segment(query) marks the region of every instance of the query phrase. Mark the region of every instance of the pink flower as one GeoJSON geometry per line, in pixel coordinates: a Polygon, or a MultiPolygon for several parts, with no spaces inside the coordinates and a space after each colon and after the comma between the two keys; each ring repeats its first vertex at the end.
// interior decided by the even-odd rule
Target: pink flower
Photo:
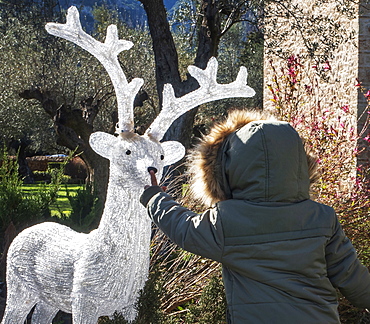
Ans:
{"type": "Polygon", "coordinates": [[[291,76],[295,76],[296,75],[296,71],[295,73],[294,67],[290,67],[288,70],[288,75],[291,76]]]}
{"type": "Polygon", "coordinates": [[[329,62],[330,61],[326,61],[324,65],[323,66],[324,71],[326,71],[331,70],[331,66],[329,62]]]}
{"type": "Polygon", "coordinates": [[[363,138],[363,139],[369,143],[370,143],[370,135],[363,138]]]}
{"type": "Polygon", "coordinates": [[[299,61],[299,57],[295,56],[296,55],[291,55],[287,60],[288,64],[294,64],[298,65],[300,64],[299,61]]]}
{"type": "Polygon", "coordinates": [[[363,86],[362,85],[362,81],[361,83],[358,78],[356,78],[357,84],[354,86],[359,87],[363,86]]]}
{"type": "Polygon", "coordinates": [[[344,112],[348,113],[349,111],[349,105],[348,104],[341,107],[341,108],[344,112]]]}
{"type": "Polygon", "coordinates": [[[273,98],[274,99],[270,99],[271,101],[276,102],[278,101],[278,98],[274,93],[273,98]]]}
{"type": "Polygon", "coordinates": [[[363,95],[368,99],[370,99],[370,91],[369,89],[366,94],[363,95]]]}

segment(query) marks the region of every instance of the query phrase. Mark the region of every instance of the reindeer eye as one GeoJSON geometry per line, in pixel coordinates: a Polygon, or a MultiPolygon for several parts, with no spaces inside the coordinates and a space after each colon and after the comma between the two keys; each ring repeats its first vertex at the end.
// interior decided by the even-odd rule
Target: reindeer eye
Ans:
{"type": "Polygon", "coordinates": [[[126,155],[130,155],[131,153],[130,149],[129,151],[128,149],[126,152],[126,155]]]}
{"type": "Polygon", "coordinates": [[[160,158],[162,160],[164,160],[164,155],[161,155],[160,158]]]}

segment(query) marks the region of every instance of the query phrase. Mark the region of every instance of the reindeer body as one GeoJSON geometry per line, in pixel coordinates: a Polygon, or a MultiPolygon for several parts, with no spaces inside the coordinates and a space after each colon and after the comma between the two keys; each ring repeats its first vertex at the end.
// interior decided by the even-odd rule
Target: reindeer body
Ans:
{"type": "Polygon", "coordinates": [[[14,239],[8,252],[8,260],[11,260],[7,267],[7,287],[8,293],[6,310],[3,320],[4,323],[23,323],[26,317],[34,305],[42,300],[46,300],[50,301],[50,308],[55,308],[72,313],[71,308],[71,298],[74,272],[69,270],[74,268],[81,252],[78,248],[85,244],[87,236],[86,234],[77,233],[65,226],[55,223],[47,222],[29,228],[23,231],[14,239]],[[51,264],[50,255],[59,255],[51,264]],[[47,289],[39,289],[44,286],[47,289]],[[58,294],[54,293],[58,290],[58,294]]]}
{"type": "Polygon", "coordinates": [[[119,121],[117,125],[117,137],[103,132],[92,133],[90,137],[90,145],[95,152],[110,160],[110,172],[107,196],[101,221],[97,229],[88,234],[78,233],[65,226],[55,223],[43,223],[26,229],[15,238],[9,249],[7,259],[7,304],[2,324],[23,323],[32,307],[36,305],[32,318],[32,324],[49,324],[59,310],[72,314],[74,324],[95,324],[101,315],[112,315],[117,310],[122,312],[127,320],[131,321],[137,316],[134,305],[139,291],[144,285],[148,272],[151,228],[150,219],[139,202],[139,197],[145,185],[150,183],[149,169],[158,170],[157,177],[161,178],[163,167],[174,163],[184,157],[185,149],[179,142],[159,142],[173,121],[189,110],[203,103],[225,98],[238,97],[252,97],[255,91],[246,85],[247,69],[242,66],[235,81],[229,84],[218,84],[216,80],[217,74],[217,60],[212,57],[204,71],[192,65],[188,67],[189,73],[199,82],[199,88],[179,98],[175,97],[173,87],[168,84],[164,86],[162,110],[142,137],[134,133],[133,112],[133,103],[136,95],[143,83],[142,79],[135,78],[128,83],[116,56],[122,51],[128,49],[134,44],[118,38],[116,25],[108,26],[105,42],[101,43],[84,32],[79,21],[79,15],[76,7],[71,7],[68,11],[66,24],[48,23],[45,27],[50,34],[67,39],[80,46],[95,56],[107,70],[116,91],[119,121]]]}
{"type": "Polygon", "coordinates": [[[149,140],[150,145],[138,136],[129,145],[123,140],[108,134],[99,133],[113,142],[110,159],[111,163],[109,184],[104,212],[99,227],[88,234],[78,233],[65,226],[56,223],[48,222],[36,225],[21,232],[12,243],[8,253],[9,266],[7,270],[8,302],[13,308],[8,308],[2,323],[22,323],[34,305],[41,302],[41,308],[36,309],[34,323],[49,323],[58,310],[73,314],[74,323],[96,323],[99,316],[111,315],[116,311],[121,311],[128,320],[133,320],[136,313],[134,306],[139,290],[143,288],[149,268],[149,250],[151,231],[151,222],[138,198],[149,178],[148,167],[163,168],[161,157],[164,153],[159,143],[149,140]],[[129,147],[133,157],[145,148],[145,157],[128,164],[129,157],[126,153],[129,147]],[[151,150],[156,156],[151,157],[151,150]]]}

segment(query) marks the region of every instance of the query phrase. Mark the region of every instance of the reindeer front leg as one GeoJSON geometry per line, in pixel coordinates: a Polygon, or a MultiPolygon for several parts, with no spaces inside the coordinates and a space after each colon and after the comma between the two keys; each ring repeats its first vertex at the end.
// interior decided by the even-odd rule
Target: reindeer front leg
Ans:
{"type": "Polygon", "coordinates": [[[74,300],[73,299],[72,308],[72,314],[73,324],[96,324],[98,321],[99,317],[98,308],[96,304],[96,300],[95,302],[90,300],[81,294],[78,294],[74,300]]]}

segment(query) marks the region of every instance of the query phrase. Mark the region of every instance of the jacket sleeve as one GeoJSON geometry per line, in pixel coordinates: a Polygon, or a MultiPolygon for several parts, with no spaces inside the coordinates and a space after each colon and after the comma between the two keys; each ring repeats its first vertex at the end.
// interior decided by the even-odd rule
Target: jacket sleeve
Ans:
{"type": "Polygon", "coordinates": [[[359,262],[355,249],[349,239],[345,235],[337,218],[336,218],[334,234],[326,247],[326,255],[328,276],[334,287],[338,288],[343,295],[355,306],[361,308],[366,308],[370,309],[370,275],[368,269],[359,262]]]}
{"type": "Polygon", "coordinates": [[[172,241],[185,250],[216,261],[221,261],[223,246],[223,234],[220,220],[217,213],[217,208],[208,209],[203,214],[198,214],[193,212],[174,201],[171,196],[155,187],[149,187],[143,194],[140,199],[143,205],[147,204],[148,213],[153,221],[172,241]]]}

